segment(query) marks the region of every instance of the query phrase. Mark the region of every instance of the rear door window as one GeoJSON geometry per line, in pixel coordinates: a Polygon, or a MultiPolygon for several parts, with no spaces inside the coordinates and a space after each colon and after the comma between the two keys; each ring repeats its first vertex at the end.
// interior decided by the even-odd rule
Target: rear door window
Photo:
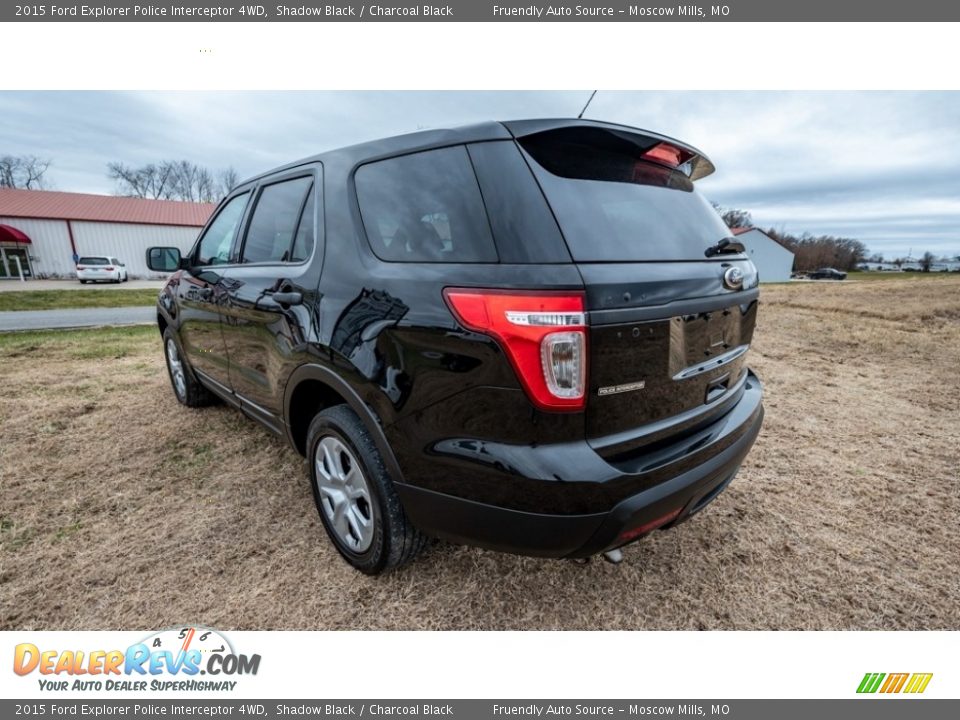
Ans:
{"type": "MultiPolygon", "coordinates": [[[[241,256],[241,263],[293,262],[294,242],[298,235],[298,228],[308,196],[312,196],[313,180],[312,175],[266,185],[261,191],[248,226],[241,256]]],[[[296,251],[303,255],[308,245],[312,251],[313,240],[312,235],[313,227],[312,218],[304,227],[304,235],[300,236],[300,248],[296,251]]]]}
{"type": "Polygon", "coordinates": [[[625,142],[612,142],[596,132],[566,131],[540,133],[520,140],[543,191],[554,212],[574,260],[579,262],[630,261],[705,260],[707,248],[732,234],[706,199],[695,190],[692,181],[680,170],[641,159],[644,148],[625,142]]]}
{"type": "Polygon", "coordinates": [[[355,186],[364,227],[374,253],[383,260],[405,262],[497,262],[498,258],[479,187],[466,149],[462,145],[392,158],[363,165],[355,173],[355,186]]]}

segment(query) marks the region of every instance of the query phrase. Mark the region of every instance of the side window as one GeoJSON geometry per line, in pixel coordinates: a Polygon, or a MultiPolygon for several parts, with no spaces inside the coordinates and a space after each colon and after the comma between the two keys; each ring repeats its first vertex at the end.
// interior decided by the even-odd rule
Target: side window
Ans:
{"type": "Polygon", "coordinates": [[[200,266],[227,263],[229,259],[230,250],[250,193],[244,193],[233,198],[225,205],[214,220],[208,227],[202,238],[198,247],[194,264],[200,266]]]}
{"type": "Polygon", "coordinates": [[[312,216],[304,228],[304,236],[300,237],[298,226],[308,197],[312,198],[313,178],[309,176],[267,185],[261,191],[248,228],[243,246],[241,262],[246,263],[271,262],[291,262],[295,251],[294,239],[301,241],[301,248],[296,251],[302,253],[308,244],[312,250],[313,238],[313,227],[312,216]]]}
{"type": "Polygon", "coordinates": [[[479,187],[466,148],[458,146],[377,161],[360,167],[355,174],[356,189],[363,223],[374,253],[383,260],[413,262],[497,262],[498,258],[479,187]]]}

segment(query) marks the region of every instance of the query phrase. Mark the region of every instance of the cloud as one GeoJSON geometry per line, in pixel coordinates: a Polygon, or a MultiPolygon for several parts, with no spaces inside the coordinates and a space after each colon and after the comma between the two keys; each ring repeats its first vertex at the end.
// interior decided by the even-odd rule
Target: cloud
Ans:
{"type": "MultiPolygon", "coordinates": [[[[854,236],[890,256],[926,251],[954,255],[960,252],[960,92],[617,92],[599,91],[585,116],[634,125],[677,137],[702,149],[717,165],[717,174],[700,182],[700,190],[721,204],[750,210],[757,224],[793,231],[854,236]]],[[[448,126],[492,119],[576,116],[589,95],[589,90],[565,92],[141,92],[0,92],[0,153],[30,153],[53,159],[50,177],[60,190],[111,192],[105,163],[115,160],[138,164],[169,158],[186,158],[214,169],[233,165],[242,177],[334,147],[423,128],[448,126]]]]}

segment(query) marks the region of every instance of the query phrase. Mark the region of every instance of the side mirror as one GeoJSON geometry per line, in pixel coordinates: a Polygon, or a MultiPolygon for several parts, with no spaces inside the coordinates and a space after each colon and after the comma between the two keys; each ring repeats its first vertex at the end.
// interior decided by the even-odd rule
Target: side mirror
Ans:
{"type": "Polygon", "coordinates": [[[149,247],[146,253],[146,262],[149,269],[158,272],[171,273],[181,268],[182,262],[181,254],[179,249],[175,247],[149,247]]]}

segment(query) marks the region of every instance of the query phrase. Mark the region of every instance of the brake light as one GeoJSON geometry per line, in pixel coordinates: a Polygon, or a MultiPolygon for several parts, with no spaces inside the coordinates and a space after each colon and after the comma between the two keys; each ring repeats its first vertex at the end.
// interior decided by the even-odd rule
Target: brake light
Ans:
{"type": "Polygon", "coordinates": [[[86,266],[81,265],[77,265],[76,268],[78,270],[85,270],[86,268],[86,266]]]}
{"type": "Polygon", "coordinates": [[[688,151],[676,147],[664,142],[660,142],[647,150],[641,156],[642,159],[655,161],[673,168],[677,168],[688,160],[694,155],[688,151]]]}
{"type": "Polygon", "coordinates": [[[104,269],[107,271],[113,271],[115,268],[111,266],[109,266],[104,269]]]}
{"type": "Polygon", "coordinates": [[[584,408],[587,371],[586,321],[583,292],[535,292],[447,288],[443,296],[458,321],[466,328],[495,338],[504,350],[529,398],[539,409],[555,411],[578,411],[584,408]]]}

